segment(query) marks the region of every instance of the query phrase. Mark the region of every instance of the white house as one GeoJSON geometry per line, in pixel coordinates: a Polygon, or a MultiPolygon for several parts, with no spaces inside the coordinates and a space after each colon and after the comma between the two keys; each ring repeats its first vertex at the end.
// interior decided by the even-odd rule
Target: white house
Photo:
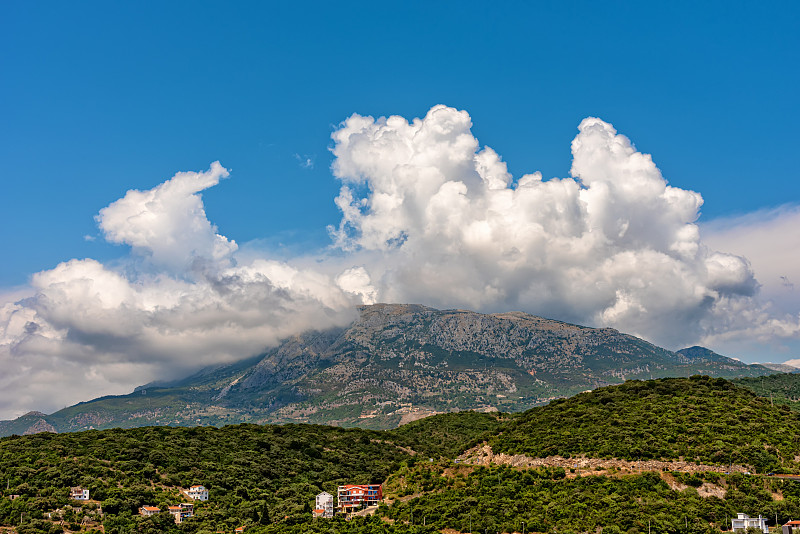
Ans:
{"type": "Polygon", "coordinates": [[[81,487],[72,487],[70,490],[70,498],[74,500],[87,501],[89,500],[89,490],[81,487]]]}
{"type": "Polygon", "coordinates": [[[209,497],[209,492],[204,486],[200,485],[193,485],[187,490],[182,490],[190,499],[203,501],[207,501],[209,497]]]}
{"type": "Polygon", "coordinates": [[[765,518],[760,515],[756,518],[752,518],[743,513],[738,513],[736,518],[732,520],[732,529],[734,532],[741,531],[745,531],[751,527],[757,528],[765,534],[769,533],[765,518]]]}
{"type": "Polygon", "coordinates": [[[333,495],[326,492],[322,492],[316,496],[315,507],[313,513],[314,517],[329,518],[333,517],[334,510],[333,495]]]}

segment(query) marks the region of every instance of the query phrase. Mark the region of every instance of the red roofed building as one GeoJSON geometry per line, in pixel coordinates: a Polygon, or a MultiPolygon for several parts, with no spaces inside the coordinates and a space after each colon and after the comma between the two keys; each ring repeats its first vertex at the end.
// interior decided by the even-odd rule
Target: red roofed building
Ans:
{"type": "Polygon", "coordinates": [[[782,526],[782,534],[795,534],[796,532],[800,532],[800,521],[796,520],[793,520],[788,522],[782,526]]]}
{"type": "Polygon", "coordinates": [[[338,487],[337,509],[342,512],[346,513],[362,507],[377,505],[382,499],[382,486],[379,484],[368,484],[366,485],[346,485],[338,487]]]}
{"type": "Polygon", "coordinates": [[[175,519],[175,523],[179,524],[185,519],[193,516],[193,504],[189,503],[183,503],[176,506],[169,506],[168,509],[169,513],[173,515],[175,519]]]}
{"type": "Polygon", "coordinates": [[[161,511],[159,507],[151,506],[142,506],[139,510],[140,515],[147,517],[157,514],[161,511]]]}

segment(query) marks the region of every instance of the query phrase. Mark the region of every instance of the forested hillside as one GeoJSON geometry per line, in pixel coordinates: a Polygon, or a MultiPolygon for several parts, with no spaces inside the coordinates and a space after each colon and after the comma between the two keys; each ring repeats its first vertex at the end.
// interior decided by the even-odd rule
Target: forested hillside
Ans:
{"type": "Polygon", "coordinates": [[[800,482],[734,474],[724,475],[714,473],[694,474],[653,472],[621,476],[575,475],[564,470],[543,468],[522,470],[505,467],[444,467],[419,464],[415,468],[404,469],[392,476],[387,485],[389,496],[416,495],[413,499],[400,501],[379,510],[383,516],[398,522],[424,523],[440,532],[449,529],[466,532],[521,532],[524,524],[527,532],[554,532],[563,533],[596,532],[601,528],[604,534],[672,533],[711,533],[730,529],[730,518],[741,512],[754,516],[761,514],[769,518],[769,525],[774,527],[776,515],[779,524],[800,516],[800,482]]]}
{"type": "MultiPolygon", "coordinates": [[[[432,417],[391,432],[383,432],[312,425],[201,427],[153,427],[80,432],[60,435],[48,433],[0,439],[0,479],[6,483],[5,495],[21,495],[17,500],[0,499],[0,525],[18,525],[21,519],[34,532],[50,530],[50,524],[41,520],[43,513],[68,505],[68,489],[78,485],[88,488],[94,504],[87,505],[87,517],[93,517],[99,504],[105,514],[103,521],[106,533],[177,529],[169,515],[145,519],[135,516],[142,505],[165,506],[186,501],[179,495],[178,488],[201,483],[211,490],[211,500],[198,506],[196,517],[180,526],[180,532],[231,531],[242,523],[283,532],[294,524],[310,520],[310,507],[316,494],[324,490],[335,494],[336,485],[348,483],[382,483],[393,471],[420,458],[452,456],[484,434],[498,427],[501,421],[497,415],[466,412],[432,417]]],[[[67,513],[68,518],[80,521],[82,513],[67,513]]],[[[400,525],[397,532],[411,532],[400,525]]],[[[371,528],[369,520],[364,520],[364,528],[371,528]]],[[[361,523],[348,524],[349,530],[361,523]]]]}
{"type": "Polygon", "coordinates": [[[506,414],[470,412],[460,412],[448,414],[440,414],[406,424],[389,432],[393,435],[423,456],[437,458],[441,457],[452,458],[456,456],[466,448],[480,441],[487,439],[515,416],[506,414]]]}
{"type": "Polygon", "coordinates": [[[196,531],[235,528],[241,522],[268,523],[278,518],[299,519],[310,515],[310,504],[316,494],[323,490],[334,492],[337,484],[380,482],[412,456],[403,445],[395,443],[390,436],[376,432],[307,425],[266,426],[238,425],[221,428],[176,428],[154,427],[125,430],[92,431],[60,435],[48,434],[3,439],[0,443],[0,475],[9,487],[7,494],[20,494],[21,499],[0,501],[0,521],[4,524],[18,524],[21,512],[34,519],[43,512],[67,505],[68,487],[80,485],[89,489],[92,499],[102,502],[107,533],[128,532],[143,521],[132,517],[142,505],[164,506],[185,501],[176,488],[204,484],[214,497],[206,504],[200,505],[194,525],[196,531]]]}
{"type": "Polygon", "coordinates": [[[548,405],[531,409],[510,422],[502,433],[491,438],[489,443],[494,451],[512,454],[523,454],[536,457],[582,455],[602,458],[686,460],[721,465],[733,463],[750,465],[760,472],[795,470],[798,466],[795,458],[800,452],[796,430],[800,424],[800,418],[784,406],[772,406],[769,401],[727,380],[696,376],[689,379],[669,379],[646,381],[629,381],[622,385],[602,388],[566,399],[555,400],[548,405]]]}
{"type": "Polygon", "coordinates": [[[730,516],[740,512],[783,520],[800,517],[800,482],[739,473],[725,474],[730,462],[751,465],[760,472],[796,470],[798,415],[725,380],[696,377],[630,383],[589,392],[517,415],[465,412],[434,416],[387,432],[301,424],[277,426],[237,425],[222,427],[153,427],[0,438],[0,480],[5,482],[0,501],[0,526],[14,526],[19,534],[104,529],[107,534],[172,532],[202,533],[231,532],[242,524],[253,534],[302,533],[419,533],[479,531],[514,532],[524,523],[528,531],[559,533],[597,531],[644,533],[649,521],[655,532],[711,532],[724,527],[730,516]],[[696,473],[667,466],[648,473],[643,470],[487,467],[462,464],[458,456],[469,448],[488,444],[498,452],[536,456],[556,455],[594,457],[686,459],[719,466],[719,472],[696,473]],[[340,483],[383,483],[388,499],[375,516],[355,519],[311,520],[313,497],[322,490],[334,493],[340,483]],[[196,516],[177,526],[166,512],[147,518],[136,515],[141,505],[164,507],[186,501],[178,490],[199,483],[210,489],[210,501],[196,504],[196,516]],[[81,505],[67,498],[70,486],[88,487],[93,501],[81,505]]]}

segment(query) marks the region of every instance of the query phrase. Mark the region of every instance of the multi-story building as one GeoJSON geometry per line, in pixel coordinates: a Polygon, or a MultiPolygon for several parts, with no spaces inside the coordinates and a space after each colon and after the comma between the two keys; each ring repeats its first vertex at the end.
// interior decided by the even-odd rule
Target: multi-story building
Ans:
{"type": "Polygon", "coordinates": [[[72,487],[70,490],[70,495],[71,499],[76,500],[89,501],[89,490],[81,487],[72,487]]]}
{"type": "Polygon", "coordinates": [[[151,506],[142,506],[139,510],[140,515],[147,517],[157,514],[161,511],[159,507],[151,506]]]}
{"type": "Polygon", "coordinates": [[[313,514],[314,517],[328,518],[332,518],[334,514],[334,500],[332,495],[326,492],[322,492],[316,496],[315,507],[313,514]]]}
{"type": "Polygon", "coordinates": [[[189,503],[183,503],[176,506],[169,506],[168,509],[169,513],[173,515],[175,519],[175,523],[180,524],[185,518],[193,516],[193,504],[189,503]]]}
{"type": "Polygon", "coordinates": [[[379,504],[382,499],[382,486],[379,484],[369,484],[365,485],[346,485],[338,487],[337,509],[344,513],[352,511],[362,507],[371,506],[379,504]]]}
{"type": "Polygon", "coordinates": [[[188,497],[194,500],[207,501],[209,497],[209,492],[204,486],[200,485],[193,485],[187,490],[183,490],[183,493],[188,497]]]}
{"type": "Polygon", "coordinates": [[[751,527],[756,528],[767,534],[769,533],[765,518],[760,515],[756,518],[752,518],[743,513],[738,513],[736,518],[732,520],[732,530],[735,532],[743,532],[751,527]]]}

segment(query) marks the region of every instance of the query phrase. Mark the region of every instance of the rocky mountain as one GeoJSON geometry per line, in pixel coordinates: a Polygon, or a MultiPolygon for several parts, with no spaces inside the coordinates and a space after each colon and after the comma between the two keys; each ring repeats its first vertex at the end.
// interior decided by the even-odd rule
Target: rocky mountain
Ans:
{"type": "MultiPolygon", "coordinates": [[[[774,372],[759,365],[748,365],[697,346],[675,353],[610,328],[596,329],[542,318],[519,312],[484,314],[461,310],[438,310],[418,305],[378,304],[362,307],[359,319],[346,328],[309,332],[289,339],[259,357],[229,366],[209,369],[176,383],[144,386],[129,395],[106,397],[85,402],[30,422],[45,430],[44,422],[58,432],[86,429],[151,425],[217,425],[242,422],[307,422],[386,429],[434,413],[468,410],[517,412],[558,398],[627,380],[703,374],[718,377],[762,376],[774,372]]],[[[0,436],[19,432],[28,422],[18,420],[0,423],[0,436]]]]}
{"type": "Polygon", "coordinates": [[[800,373],[800,368],[791,365],[776,363],[761,363],[762,366],[777,372],[784,373],[800,373]]]}

